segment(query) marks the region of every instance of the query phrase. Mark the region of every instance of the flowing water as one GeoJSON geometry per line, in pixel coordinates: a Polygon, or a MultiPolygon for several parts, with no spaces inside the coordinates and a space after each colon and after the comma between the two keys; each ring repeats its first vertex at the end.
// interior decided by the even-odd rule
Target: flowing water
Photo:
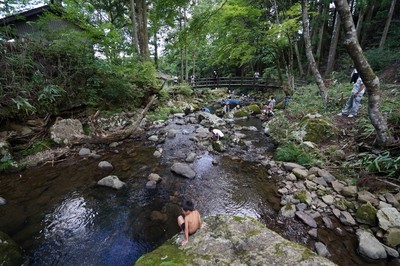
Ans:
{"type": "MultiPolygon", "coordinates": [[[[306,233],[310,228],[295,219],[284,219],[277,214],[280,208],[279,199],[276,186],[276,178],[268,175],[266,168],[253,161],[245,159],[257,154],[267,153],[273,146],[268,138],[259,132],[246,132],[255,140],[255,144],[243,150],[230,149],[231,153],[242,153],[241,159],[231,154],[212,154],[205,151],[197,151],[198,155],[193,167],[198,175],[193,179],[186,179],[175,175],[169,170],[174,161],[183,161],[189,151],[196,151],[191,134],[196,129],[195,125],[178,125],[172,122],[168,127],[186,131],[190,134],[179,134],[159,145],[163,147],[163,155],[159,160],[152,155],[157,146],[140,141],[128,141],[116,148],[105,148],[98,151],[102,158],[112,163],[115,169],[109,173],[99,170],[97,166],[99,161],[72,156],[54,165],[48,164],[26,170],[20,173],[3,175],[0,179],[0,195],[9,202],[0,208],[0,230],[9,234],[25,251],[26,265],[132,265],[141,255],[154,249],[179,231],[176,221],[179,210],[178,201],[183,198],[192,198],[202,215],[224,214],[254,217],[289,240],[295,241],[312,248],[315,241],[306,233]],[[115,175],[128,184],[127,188],[118,191],[95,185],[96,181],[109,174],[115,175]],[[145,189],[147,178],[150,173],[158,173],[163,179],[154,190],[145,189]]],[[[325,243],[332,254],[331,260],[341,265],[387,265],[387,261],[371,262],[360,258],[356,253],[357,239],[351,234],[337,235],[332,231],[319,226],[318,233],[320,240],[325,243]]],[[[242,125],[253,121],[241,121],[242,125]]]]}

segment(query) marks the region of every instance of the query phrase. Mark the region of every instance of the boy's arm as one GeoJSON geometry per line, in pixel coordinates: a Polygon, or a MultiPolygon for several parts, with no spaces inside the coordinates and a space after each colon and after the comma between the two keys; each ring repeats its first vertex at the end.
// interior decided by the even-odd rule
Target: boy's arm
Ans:
{"type": "Polygon", "coordinates": [[[184,233],[185,235],[185,239],[182,241],[182,245],[184,245],[188,243],[189,237],[189,225],[190,221],[187,220],[189,219],[185,219],[185,229],[184,233]]]}

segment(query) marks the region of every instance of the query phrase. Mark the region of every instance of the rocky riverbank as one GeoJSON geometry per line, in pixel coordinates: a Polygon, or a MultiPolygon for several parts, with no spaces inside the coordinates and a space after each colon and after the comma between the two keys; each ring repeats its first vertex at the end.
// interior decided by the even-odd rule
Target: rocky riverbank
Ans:
{"type": "MultiPolygon", "coordinates": [[[[399,254],[396,248],[399,242],[400,215],[398,211],[400,195],[387,193],[379,195],[374,195],[366,191],[359,191],[356,186],[339,180],[326,170],[314,167],[308,168],[297,164],[274,161],[266,149],[258,148],[257,141],[248,137],[252,132],[260,130],[252,126],[234,126],[234,119],[224,119],[205,112],[194,112],[187,115],[183,114],[176,114],[171,117],[173,123],[166,121],[153,122],[146,130],[145,139],[156,148],[153,156],[161,158],[165,150],[163,146],[167,138],[175,138],[180,135],[188,135],[193,145],[188,145],[179,149],[182,159],[171,167],[171,171],[188,178],[195,178],[196,174],[191,165],[195,160],[197,156],[205,151],[257,162],[266,168],[270,176],[278,177],[279,192],[281,196],[281,207],[280,215],[286,219],[298,219],[310,227],[309,233],[313,238],[318,239],[318,229],[324,228],[335,231],[338,235],[342,234],[342,229],[334,227],[332,220],[336,219],[342,223],[348,232],[357,234],[359,243],[359,253],[371,259],[384,259],[388,257],[397,258],[399,254]],[[220,141],[210,141],[209,125],[218,128],[226,135],[220,141]],[[190,125],[194,126],[193,132],[188,132],[178,129],[180,125],[190,125]],[[173,124],[178,127],[168,127],[173,124]]],[[[79,136],[83,132],[79,121],[72,121],[75,123],[58,123],[64,125],[74,125],[73,129],[60,127],[52,131],[55,140],[59,140],[63,143],[68,143],[68,139],[79,136]],[[76,136],[64,132],[79,132],[76,136]]],[[[314,248],[317,253],[330,258],[329,246],[318,240],[314,248]]],[[[160,181],[156,172],[149,177],[148,189],[154,189],[160,181]]],[[[79,150],[79,156],[96,158],[96,152],[83,148],[79,150]]],[[[44,156],[45,160],[51,160],[51,156],[44,156]]],[[[119,145],[119,143],[111,143],[110,147],[119,145]]],[[[112,181],[119,177],[111,176],[112,181]]],[[[2,203],[6,204],[6,199],[2,199],[2,203]]]]}

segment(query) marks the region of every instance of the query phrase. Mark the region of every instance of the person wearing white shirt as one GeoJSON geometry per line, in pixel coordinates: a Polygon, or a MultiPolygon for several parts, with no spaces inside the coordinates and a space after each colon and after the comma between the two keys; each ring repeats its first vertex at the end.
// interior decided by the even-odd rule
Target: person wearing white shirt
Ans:
{"type": "Polygon", "coordinates": [[[354,85],[352,90],[351,95],[347,101],[346,104],[342,110],[338,115],[341,116],[346,115],[351,118],[352,117],[356,116],[358,112],[362,98],[365,92],[365,86],[361,78],[359,77],[354,85]]]}

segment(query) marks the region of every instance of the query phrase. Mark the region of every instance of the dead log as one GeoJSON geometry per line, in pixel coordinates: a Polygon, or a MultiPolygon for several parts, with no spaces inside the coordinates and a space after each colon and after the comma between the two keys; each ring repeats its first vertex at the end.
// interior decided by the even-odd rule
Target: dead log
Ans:
{"type": "Polygon", "coordinates": [[[78,138],[70,142],[71,145],[90,144],[101,144],[114,142],[119,141],[126,139],[131,136],[138,133],[139,127],[142,121],[145,117],[149,109],[157,99],[157,95],[153,95],[150,100],[146,106],[140,114],[137,120],[131,125],[125,129],[120,131],[114,132],[104,136],[86,136],[78,138]]]}

